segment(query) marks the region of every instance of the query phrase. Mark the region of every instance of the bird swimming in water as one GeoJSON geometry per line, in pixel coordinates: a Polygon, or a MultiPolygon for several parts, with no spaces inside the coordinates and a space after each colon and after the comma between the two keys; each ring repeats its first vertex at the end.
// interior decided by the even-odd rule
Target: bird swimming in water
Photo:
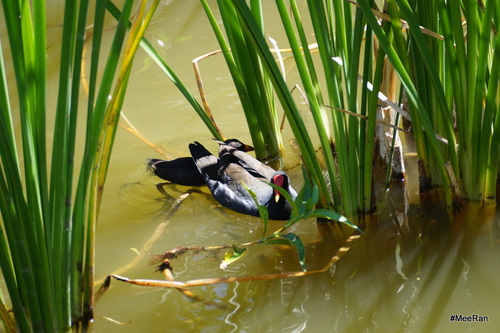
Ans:
{"type": "MultiPolygon", "coordinates": [[[[205,185],[205,181],[194,162],[192,157],[183,157],[173,160],[148,159],[148,168],[152,170],[155,175],[163,179],[175,184],[189,186],[198,186],[205,185]]],[[[236,139],[230,139],[223,142],[225,144],[236,149],[237,150],[243,152],[253,151],[254,147],[244,144],[236,139]]]]}
{"type": "Polygon", "coordinates": [[[240,213],[255,216],[260,216],[258,207],[248,190],[251,190],[255,194],[260,205],[267,207],[270,219],[279,220],[288,220],[291,213],[291,207],[285,197],[272,187],[264,182],[265,181],[278,185],[284,189],[295,199],[297,194],[290,184],[289,176],[283,171],[277,171],[247,154],[224,142],[219,142],[219,158],[213,155],[198,141],[189,145],[190,152],[199,171],[215,199],[222,205],[240,213]]]}

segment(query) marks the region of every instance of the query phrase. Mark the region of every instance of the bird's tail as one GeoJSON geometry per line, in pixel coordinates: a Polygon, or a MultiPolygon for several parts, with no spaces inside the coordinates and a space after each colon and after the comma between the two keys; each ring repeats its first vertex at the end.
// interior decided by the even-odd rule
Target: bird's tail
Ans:
{"type": "Polygon", "coordinates": [[[159,159],[149,159],[148,158],[146,167],[147,171],[153,174],[157,169],[156,165],[161,162],[163,162],[163,160],[159,159]]]}
{"type": "Polygon", "coordinates": [[[218,158],[210,153],[201,143],[195,141],[194,143],[189,144],[189,148],[192,157],[197,167],[200,172],[204,177],[208,177],[212,179],[216,178],[218,173],[218,158]]]}

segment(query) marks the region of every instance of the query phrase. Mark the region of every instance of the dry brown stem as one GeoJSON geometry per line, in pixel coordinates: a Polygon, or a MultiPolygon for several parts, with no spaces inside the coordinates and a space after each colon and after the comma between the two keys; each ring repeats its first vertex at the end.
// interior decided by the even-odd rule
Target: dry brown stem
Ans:
{"type": "MultiPolygon", "coordinates": [[[[350,249],[352,245],[361,236],[356,232],[347,239],[343,247],[341,247],[324,267],[318,270],[272,273],[238,277],[207,278],[185,281],[187,282],[175,281],[154,280],[146,279],[130,279],[126,277],[115,274],[108,275],[98,293],[100,296],[109,288],[112,278],[127,283],[148,287],[174,288],[179,290],[184,293],[187,291],[186,288],[209,285],[239,282],[244,282],[266,280],[287,278],[290,277],[298,277],[320,273],[327,271],[350,249]]],[[[191,298],[198,299],[193,293],[191,298]]]]}

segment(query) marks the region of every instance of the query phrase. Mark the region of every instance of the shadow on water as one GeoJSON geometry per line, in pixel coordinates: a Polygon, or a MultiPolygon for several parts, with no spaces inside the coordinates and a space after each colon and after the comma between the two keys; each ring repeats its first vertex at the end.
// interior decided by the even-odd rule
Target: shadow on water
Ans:
{"type": "MultiPolygon", "coordinates": [[[[345,284],[340,294],[344,296],[344,319],[353,318],[346,323],[339,314],[340,331],[351,331],[366,330],[383,332],[398,331],[426,332],[459,331],[494,331],[495,310],[500,304],[495,295],[500,286],[495,279],[500,267],[498,263],[499,218],[493,209],[471,207],[462,213],[451,216],[435,204],[423,204],[420,208],[415,206],[402,223],[388,220],[368,229],[366,237],[356,244],[336,268],[336,284],[345,284]],[[488,316],[489,322],[458,323],[449,320],[453,314],[488,316]]],[[[486,318],[476,317],[481,320],[486,318]]]]}

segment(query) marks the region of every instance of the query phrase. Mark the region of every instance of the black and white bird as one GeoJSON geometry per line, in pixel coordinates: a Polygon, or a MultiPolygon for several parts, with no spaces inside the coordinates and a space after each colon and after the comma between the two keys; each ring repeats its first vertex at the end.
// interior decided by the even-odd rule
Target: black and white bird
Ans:
{"type": "Polygon", "coordinates": [[[287,191],[295,199],[297,195],[296,191],[291,187],[288,175],[283,171],[277,171],[259,161],[247,154],[224,142],[219,142],[219,158],[213,155],[198,141],[189,145],[190,152],[199,171],[215,199],[222,205],[240,213],[255,216],[260,216],[258,208],[248,190],[250,190],[255,194],[260,205],[267,207],[270,219],[277,220],[288,220],[291,213],[291,207],[287,200],[274,188],[263,181],[266,181],[278,185],[287,191]]]}
{"type": "MultiPolygon", "coordinates": [[[[205,185],[205,181],[195,164],[192,157],[183,157],[172,160],[150,159],[148,161],[148,168],[150,168],[156,176],[175,184],[189,186],[198,186],[205,185]]],[[[254,148],[241,142],[236,139],[230,139],[223,142],[225,144],[236,149],[236,150],[244,152],[253,151],[254,148]]]]}

